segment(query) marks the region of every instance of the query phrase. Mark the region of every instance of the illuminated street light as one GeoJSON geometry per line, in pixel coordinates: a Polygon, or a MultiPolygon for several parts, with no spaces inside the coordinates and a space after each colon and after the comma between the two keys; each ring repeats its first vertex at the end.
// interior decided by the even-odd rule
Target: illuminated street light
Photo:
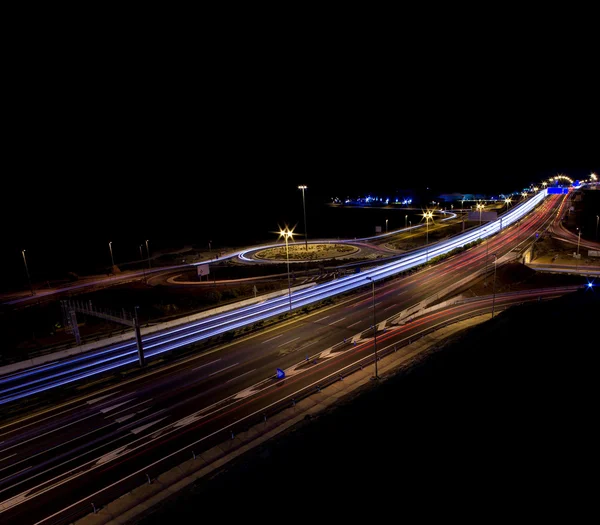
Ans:
{"type": "Polygon", "coordinates": [[[370,277],[367,276],[366,279],[370,280],[372,284],[372,301],[373,319],[374,341],[375,370],[375,374],[371,379],[375,380],[379,379],[378,372],[378,363],[377,350],[376,335],[377,329],[376,325],[375,308],[374,280],[370,277]]]}
{"type": "Polygon", "coordinates": [[[494,270],[493,287],[493,291],[492,312],[492,318],[494,317],[495,297],[495,288],[496,274],[497,258],[497,254],[493,252],[494,260],[494,270]]]}
{"type": "Polygon", "coordinates": [[[476,206],[476,207],[479,211],[480,219],[480,227],[482,223],[482,217],[481,212],[482,214],[482,208],[483,210],[484,206],[482,203],[478,203],[476,206]]]}
{"type": "Polygon", "coordinates": [[[151,264],[150,257],[149,248],[148,246],[149,240],[147,240],[145,241],[147,254],[148,260],[149,269],[151,268],[151,264]]]}
{"type": "Polygon", "coordinates": [[[428,225],[429,219],[433,219],[433,213],[432,211],[428,211],[423,214],[423,216],[426,220],[426,262],[428,262],[428,225]]]}
{"type": "Polygon", "coordinates": [[[109,244],[109,248],[111,257],[112,267],[114,267],[115,266],[114,261],[112,247],[112,241],[110,241],[109,244]]]}
{"type": "Polygon", "coordinates": [[[25,253],[26,250],[24,248],[22,251],[22,254],[25,266],[27,276],[29,285],[31,291],[31,295],[35,295],[31,282],[30,275],[28,269],[25,253]]]}
{"type": "Polygon", "coordinates": [[[505,202],[507,206],[507,211],[508,209],[508,208],[512,201],[510,198],[505,198],[505,199],[504,203],[505,202]]]}
{"type": "Polygon", "coordinates": [[[408,215],[405,215],[405,228],[406,230],[407,226],[408,215]]]}
{"type": "Polygon", "coordinates": [[[291,293],[290,271],[289,260],[288,238],[293,238],[293,232],[287,227],[283,230],[279,231],[280,238],[282,237],[285,239],[286,251],[287,269],[289,298],[289,302],[290,312],[292,308],[291,293]]]}
{"type": "Polygon", "coordinates": [[[308,250],[307,243],[307,227],[306,216],[305,199],[305,195],[304,190],[308,188],[307,187],[306,185],[301,185],[297,188],[302,190],[303,206],[304,220],[305,240],[305,245],[306,251],[308,250]]]}
{"type": "Polygon", "coordinates": [[[388,220],[386,217],[385,221],[386,225],[386,235],[388,232],[388,220]]]}

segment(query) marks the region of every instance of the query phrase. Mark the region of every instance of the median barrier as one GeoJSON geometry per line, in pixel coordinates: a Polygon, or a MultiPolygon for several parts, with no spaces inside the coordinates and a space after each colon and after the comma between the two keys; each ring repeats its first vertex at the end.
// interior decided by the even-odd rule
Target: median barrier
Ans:
{"type": "MultiPolygon", "coordinates": [[[[24,369],[67,358],[72,356],[126,341],[135,341],[135,333],[133,329],[126,333],[62,350],[41,356],[20,361],[0,367],[0,376],[16,372],[24,369]]],[[[288,294],[288,290],[282,290],[240,301],[180,318],[174,320],[145,327],[140,330],[142,336],[151,334],[183,324],[193,322],[214,315],[249,305],[259,303],[280,296],[288,294]]],[[[296,291],[313,286],[317,283],[310,283],[291,289],[296,291]]]]}

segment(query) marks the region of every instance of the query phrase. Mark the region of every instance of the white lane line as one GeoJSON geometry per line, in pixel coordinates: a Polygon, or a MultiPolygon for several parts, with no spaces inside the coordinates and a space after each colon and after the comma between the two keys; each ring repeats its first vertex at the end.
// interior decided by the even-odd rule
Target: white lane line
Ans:
{"type": "Polygon", "coordinates": [[[295,338],[286,342],[281,344],[278,348],[286,345],[300,338],[301,337],[296,337],[298,338],[295,338]]]}
{"type": "Polygon", "coordinates": [[[3,458],[1,460],[0,458],[0,462],[10,458],[11,457],[15,456],[17,454],[15,453],[11,455],[3,458]]]}
{"type": "Polygon", "coordinates": [[[165,417],[160,419],[144,425],[135,429],[131,430],[131,433],[136,434],[138,434],[144,430],[157,423],[167,418],[165,417]]]}
{"type": "Polygon", "coordinates": [[[136,398],[131,398],[133,399],[130,399],[121,403],[119,403],[110,407],[104,408],[100,410],[100,412],[105,413],[109,412],[117,408],[134,400],[136,398]]]}
{"type": "Polygon", "coordinates": [[[23,441],[3,450],[9,450],[18,446],[23,445],[23,444],[34,440],[40,438],[49,434],[65,428],[74,424],[90,418],[95,417],[97,414],[97,412],[86,417],[77,420],[67,424],[63,426],[49,431],[43,434],[38,435],[31,438],[27,440],[23,441]]]}
{"type": "Polygon", "coordinates": [[[192,371],[200,369],[216,362],[220,361],[222,359],[220,358],[215,360],[214,360],[208,363],[206,363],[202,365],[192,369],[192,371]]]}
{"type": "Polygon", "coordinates": [[[348,324],[348,328],[360,323],[361,322],[363,321],[361,320],[358,321],[349,325],[348,324]]]}
{"type": "Polygon", "coordinates": [[[336,321],[334,321],[328,325],[330,326],[343,320],[347,318],[345,317],[342,318],[336,321]]]}
{"type": "Polygon", "coordinates": [[[117,391],[117,392],[112,393],[87,401],[86,403],[90,405],[91,405],[97,402],[114,395],[120,392],[121,391],[117,391]]]}
{"type": "Polygon", "coordinates": [[[116,417],[114,421],[120,424],[121,423],[135,416],[137,414],[136,412],[117,418],[116,417]]]}
{"type": "Polygon", "coordinates": [[[256,370],[257,369],[253,369],[238,376],[234,378],[227,380],[226,383],[228,383],[232,381],[236,380],[243,376],[248,374],[256,370]]]}
{"type": "Polygon", "coordinates": [[[381,302],[378,302],[373,305],[371,305],[371,307],[375,306],[379,306],[377,305],[381,304],[381,302]]]}
{"type": "Polygon", "coordinates": [[[0,479],[0,482],[11,477],[16,475],[22,472],[31,468],[31,466],[29,466],[21,470],[10,475],[0,479]]]}
{"type": "Polygon", "coordinates": [[[387,310],[391,308],[393,308],[397,305],[394,304],[392,305],[391,305],[383,309],[383,311],[387,310]]]}
{"type": "Polygon", "coordinates": [[[133,409],[133,408],[149,402],[153,400],[153,398],[151,398],[149,399],[134,405],[128,407],[120,411],[118,411],[106,417],[112,417],[123,412],[133,409]]]}
{"type": "Polygon", "coordinates": [[[212,373],[208,375],[211,376],[217,374],[223,371],[233,367],[239,364],[240,363],[235,363],[220,370],[212,373]]]}
{"type": "Polygon", "coordinates": [[[282,336],[284,334],[280,334],[276,336],[264,341],[263,342],[262,344],[269,342],[273,340],[282,336]]]}
{"type": "MultiPolygon", "coordinates": [[[[53,418],[59,415],[63,414],[67,412],[75,409],[82,408],[82,406],[77,405],[63,411],[46,417],[41,419],[38,419],[30,423],[21,426],[16,429],[0,434],[2,436],[15,432],[17,430],[21,430],[27,427],[32,425],[37,424],[48,419],[53,418]]],[[[14,424],[10,423],[6,426],[14,424]]],[[[0,444],[1,445],[4,441],[1,441],[0,444]]]]}
{"type": "Polygon", "coordinates": [[[315,321],[313,322],[317,323],[321,321],[330,317],[330,315],[329,315],[315,321]]]}
{"type": "MultiPolygon", "coordinates": [[[[104,429],[114,425],[114,422],[112,422],[107,425],[97,428],[91,431],[84,434],[80,435],[65,442],[61,442],[61,443],[49,449],[39,452],[17,462],[12,465],[13,466],[36,457],[42,454],[61,447],[66,445],[72,442],[104,429]]],[[[9,467],[3,467],[0,471],[4,470],[9,467]]]]}

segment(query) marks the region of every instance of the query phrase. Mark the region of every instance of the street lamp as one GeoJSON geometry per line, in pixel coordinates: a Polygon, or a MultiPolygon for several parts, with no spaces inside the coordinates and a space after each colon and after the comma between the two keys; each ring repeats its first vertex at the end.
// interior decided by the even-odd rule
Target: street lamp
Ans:
{"type": "MultiPolygon", "coordinates": [[[[143,261],[143,255],[142,246],[140,243],[139,247],[140,255],[141,260],[143,261]]],[[[144,283],[146,283],[145,266],[143,265],[142,267],[143,269],[144,283]]]]}
{"type": "Polygon", "coordinates": [[[371,379],[375,380],[379,379],[378,372],[378,363],[377,350],[376,335],[377,329],[376,325],[375,308],[375,301],[374,286],[375,282],[372,278],[367,276],[366,279],[370,280],[372,284],[372,301],[373,319],[374,341],[375,370],[375,374],[371,379]]]}
{"type": "Polygon", "coordinates": [[[110,241],[109,244],[109,248],[111,257],[112,267],[114,267],[115,266],[114,261],[112,247],[112,241],[110,241]]]}
{"type": "Polygon", "coordinates": [[[507,206],[507,211],[508,209],[508,208],[512,201],[510,198],[505,198],[505,199],[504,203],[505,202],[507,206]]]}
{"type": "Polygon", "coordinates": [[[596,233],[596,240],[598,240],[598,226],[600,218],[600,216],[598,215],[595,217],[597,218],[596,233]]]}
{"type": "Polygon", "coordinates": [[[388,232],[388,220],[386,217],[385,221],[386,225],[386,235],[388,232]]]}
{"type": "Polygon", "coordinates": [[[495,284],[496,278],[497,254],[495,253],[491,255],[495,256],[494,257],[494,269],[493,288],[493,292],[492,311],[492,318],[494,317],[495,297],[495,284]]]}
{"type": "Polygon", "coordinates": [[[482,203],[478,203],[476,206],[476,207],[479,211],[480,219],[480,225],[481,227],[482,219],[481,213],[484,206],[482,203]]]}
{"type": "Polygon", "coordinates": [[[426,262],[428,262],[428,223],[429,219],[433,219],[433,213],[432,211],[428,211],[423,214],[423,216],[426,220],[426,262]]]}
{"type": "Polygon", "coordinates": [[[279,230],[280,238],[282,237],[285,239],[286,251],[287,268],[289,299],[290,312],[292,308],[291,291],[290,275],[289,262],[288,237],[293,239],[293,232],[287,227],[283,230],[279,230]]]}
{"type": "Polygon", "coordinates": [[[305,245],[306,251],[308,250],[307,243],[307,227],[306,216],[305,199],[305,195],[304,190],[308,188],[307,187],[306,185],[301,185],[297,188],[302,190],[303,206],[304,220],[305,240],[305,245]]]}
{"type": "Polygon", "coordinates": [[[408,215],[405,215],[405,228],[406,230],[407,226],[408,215]]]}
{"type": "Polygon", "coordinates": [[[149,270],[151,267],[151,265],[150,256],[148,244],[149,240],[147,240],[145,241],[147,254],[148,260],[149,270]]]}
{"type": "Polygon", "coordinates": [[[22,251],[22,254],[25,266],[27,276],[29,285],[31,291],[31,295],[35,295],[31,282],[30,275],[28,269],[25,253],[26,250],[24,248],[22,251]]]}

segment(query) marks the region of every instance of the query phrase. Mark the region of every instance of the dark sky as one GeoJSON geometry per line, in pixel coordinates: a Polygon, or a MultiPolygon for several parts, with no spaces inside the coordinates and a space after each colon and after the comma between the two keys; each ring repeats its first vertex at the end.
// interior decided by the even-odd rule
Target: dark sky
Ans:
{"type": "Polygon", "coordinates": [[[140,49],[116,51],[98,43],[97,48],[54,55],[42,46],[12,67],[6,100],[1,219],[5,246],[19,246],[39,236],[75,243],[87,235],[108,238],[121,234],[143,238],[156,224],[178,236],[208,222],[248,226],[257,212],[268,214],[275,202],[284,207],[301,199],[297,185],[308,184],[307,200],[416,187],[429,187],[444,192],[510,192],[559,172],[578,177],[600,169],[597,97],[590,83],[552,82],[528,72],[524,62],[513,69],[477,66],[443,53],[426,61],[403,56],[401,64],[330,49],[308,61],[296,48],[294,55],[257,53],[235,47],[223,53],[171,53],[140,49]]]}

